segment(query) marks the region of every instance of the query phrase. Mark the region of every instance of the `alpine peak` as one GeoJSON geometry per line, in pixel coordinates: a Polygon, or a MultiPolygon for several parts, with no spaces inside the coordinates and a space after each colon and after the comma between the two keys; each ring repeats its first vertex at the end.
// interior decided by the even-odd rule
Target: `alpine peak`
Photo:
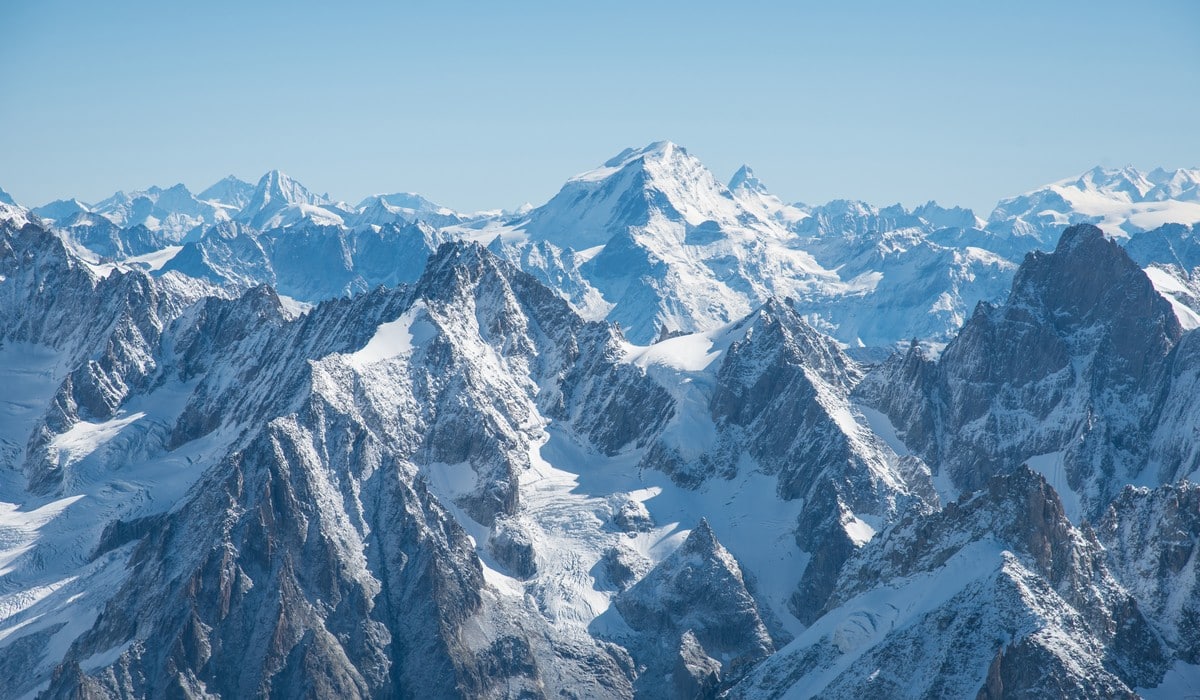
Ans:
{"type": "Polygon", "coordinates": [[[743,164],[735,173],[729,182],[728,188],[732,191],[743,189],[760,193],[766,193],[767,189],[760,179],[754,173],[750,166],[743,164]]]}

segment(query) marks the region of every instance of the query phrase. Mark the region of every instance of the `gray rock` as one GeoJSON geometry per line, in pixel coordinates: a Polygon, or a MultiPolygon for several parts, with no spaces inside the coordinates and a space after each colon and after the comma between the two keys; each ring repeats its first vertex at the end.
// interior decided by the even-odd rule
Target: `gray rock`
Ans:
{"type": "Polygon", "coordinates": [[[488,540],[488,547],[493,556],[515,576],[519,578],[531,578],[537,571],[536,557],[532,538],[527,529],[518,519],[503,517],[494,520],[488,540]]]}
{"type": "Polygon", "coordinates": [[[1096,528],[1098,538],[1104,545],[1112,572],[1138,601],[1139,606],[1154,622],[1162,637],[1177,657],[1190,664],[1200,663],[1200,573],[1196,570],[1195,561],[1200,551],[1200,486],[1186,482],[1151,489],[1128,486],[1112,503],[1096,528]]]}
{"type": "Polygon", "coordinates": [[[681,637],[675,665],[672,671],[672,696],[678,698],[714,698],[720,688],[722,666],[721,662],[707,655],[693,633],[689,629],[681,637]]]}
{"type": "Polygon", "coordinates": [[[832,698],[943,697],[1129,697],[1133,688],[1155,685],[1168,664],[1157,635],[1130,595],[1107,570],[1104,549],[1088,529],[1075,528],[1066,518],[1056,494],[1041,476],[1021,467],[1010,474],[992,477],[983,491],[967,496],[935,513],[908,513],[849,559],[821,618],[783,652],[766,661],[732,691],[732,697],[778,697],[795,688],[832,698]]]}
{"type": "Polygon", "coordinates": [[[626,590],[634,583],[642,578],[652,567],[652,563],[633,549],[621,544],[605,550],[599,565],[605,580],[616,590],[626,590]]]}
{"type": "Polygon", "coordinates": [[[934,365],[923,359],[916,348],[884,365],[857,388],[859,397],[888,414],[910,445],[938,472],[946,472],[958,488],[972,490],[982,487],[991,475],[1006,472],[1030,457],[1062,451],[1067,483],[1079,494],[1084,514],[1097,517],[1123,484],[1136,478],[1146,461],[1170,380],[1171,356],[1183,333],[1174,313],[1135,262],[1095,226],[1079,225],[1066,229],[1054,253],[1030,252],[1017,273],[1009,300],[1002,306],[981,305],[934,365]]]}
{"type": "Polygon", "coordinates": [[[720,679],[723,683],[740,677],[750,666],[773,653],[775,645],[759,612],[757,603],[747,587],[740,566],[717,540],[707,522],[702,520],[678,549],[637,583],[614,599],[614,605],[631,628],[642,635],[633,647],[634,658],[646,666],[635,687],[640,694],[660,695],[678,687],[664,685],[663,677],[672,678],[680,653],[696,663],[694,682],[701,682],[708,664],[700,658],[721,659],[720,679]]]}
{"type": "Polygon", "coordinates": [[[612,498],[612,523],[623,532],[647,532],[653,529],[654,524],[649,512],[643,503],[624,496],[612,498]]]}

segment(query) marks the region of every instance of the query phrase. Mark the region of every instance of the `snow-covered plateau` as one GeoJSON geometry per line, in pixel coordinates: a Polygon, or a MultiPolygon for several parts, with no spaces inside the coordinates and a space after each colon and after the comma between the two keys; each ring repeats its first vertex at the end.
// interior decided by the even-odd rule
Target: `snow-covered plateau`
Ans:
{"type": "Polygon", "coordinates": [[[680,145],[662,141],[626,151],[571,179],[542,207],[459,213],[412,193],[377,194],[356,205],[335,201],[274,170],[253,185],[231,176],[195,195],[182,185],[118,193],[96,204],[64,199],[28,209],[0,189],[0,698],[487,697],[668,698],[1191,697],[1200,687],[1200,170],[1099,169],[1003,200],[985,220],[963,207],[785,203],[744,166],[725,185],[680,145]]]}

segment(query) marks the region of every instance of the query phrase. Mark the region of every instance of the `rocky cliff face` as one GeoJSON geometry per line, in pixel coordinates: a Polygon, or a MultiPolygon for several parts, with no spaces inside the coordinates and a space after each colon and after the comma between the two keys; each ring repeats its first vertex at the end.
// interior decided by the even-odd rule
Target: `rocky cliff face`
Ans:
{"type": "Polygon", "coordinates": [[[1192,665],[1200,661],[1200,592],[1198,587],[1196,563],[1200,532],[1200,486],[1186,481],[1153,489],[1128,487],[1114,500],[1097,526],[1097,535],[1107,551],[1109,565],[1113,573],[1138,601],[1139,605],[1155,622],[1167,645],[1179,659],[1192,665]]]}
{"type": "MultiPolygon", "coordinates": [[[[482,605],[488,593],[471,539],[426,487],[420,465],[463,464],[474,486],[442,494],[467,522],[487,526],[522,510],[520,483],[545,416],[557,416],[600,453],[617,453],[654,432],[670,414],[669,396],[627,364],[608,327],[582,322],[557,295],[477,247],[446,246],[412,287],[327,304],[290,323],[272,290],[257,287],[237,300],[207,299],[185,310],[149,346],[150,370],[168,371],[190,389],[174,425],[157,449],[172,452],[206,440],[229,446],[229,454],[203,476],[178,510],[149,530],[130,525],[113,528],[102,550],[129,554],[134,572],[103,607],[90,631],[80,637],[52,682],[51,693],[84,689],[100,695],[152,695],[204,692],[227,696],[306,689],[345,696],[416,692],[430,682],[449,693],[490,694],[492,688],[558,682],[620,696],[633,674],[621,652],[588,638],[558,640],[554,629],[535,632],[515,601],[482,605]],[[570,656],[542,674],[537,665],[562,654],[570,656]],[[370,610],[393,611],[360,628],[370,610]],[[113,658],[99,667],[85,661],[98,653],[113,658]],[[235,663],[244,670],[236,677],[222,671],[235,663]],[[259,416],[279,416],[257,429],[259,416]]],[[[114,380],[130,388],[90,421],[103,421],[141,392],[171,378],[125,364],[112,366],[114,380]]]]}
{"type": "Polygon", "coordinates": [[[126,258],[152,253],[170,245],[173,241],[159,232],[150,230],[141,224],[124,228],[104,216],[88,212],[81,212],[66,220],[58,223],[58,227],[68,232],[74,241],[101,256],[108,258],[126,258]]]}
{"type": "Polygon", "coordinates": [[[1096,517],[1124,483],[1135,479],[1146,463],[1168,385],[1174,351],[1183,333],[1174,312],[1128,255],[1093,226],[1082,225],[1067,229],[1054,253],[1030,253],[1016,275],[1008,302],[1000,306],[981,305],[934,365],[913,348],[906,357],[893,359],[859,391],[865,400],[887,413],[924,457],[960,489],[978,489],[991,474],[1002,473],[1027,460],[1063,471],[1058,487],[1069,489],[1082,512],[1096,517]]]}
{"type": "Polygon", "coordinates": [[[1022,468],[1008,475],[992,477],[982,491],[949,505],[940,512],[902,517],[849,560],[821,619],[734,689],[736,697],[919,697],[940,696],[1019,697],[1024,696],[1133,697],[1133,686],[1156,683],[1167,663],[1156,634],[1133,600],[1108,571],[1103,548],[1089,531],[1076,529],[1066,518],[1055,492],[1039,475],[1022,468]]]}
{"type": "Polygon", "coordinates": [[[310,221],[302,221],[288,226],[261,231],[243,224],[228,222],[209,228],[194,241],[190,241],[162,267],[161,272],[177,271],[189,276],[241,289],[260,284],[270,284],[282,294],[304,302],[315,303],[364,291],[380,285],[391,286],[414,282],[420,275],[429,257],[442,238],[424,223],[405,223],[353,229],[310,221]]]}
{"type": "Polygon", "coordinates": [[[10,466],[23,469],[34,492],[53,493],[66,476],[68,461],[51,443],[54,436],[65,432],[81,421],[104,421],[113,417],[116,410],[131,394],[148,389],[159,371],[156,358],[164,327],[196,298],[186,286],[156,285],[146,274],[136,271],[98,271],[69,253],[58,236],[30,223],[19,229],[0,227],[0,306],[4,328],[0,343],[33,345],[49,349],[58,359],[47,372],[57,384],[57,389],[33,430],[17,437],[26,441],[24,447],[10,444],[8,450],[14,461],[10,466]]]}
{"type": "Polygon", "coordinates": [[[836,343],[809,326],[786,302],[770,300],[744,320],[708,336],[682,336],[660,343],[663,350],[707,347],[711,358],[704,367],[655,368],[661,383],[687,388],[676,392],[679,411],[644,456],[641,465],[666,471],[676,483],[693,488],[758,473],[773,477],[776,497],[796,504],[795,543],[812,557],[795,579],[789,601],[790,614],[808,624],[830,593],[844,559],[874,534],[874,528],[905,509],[932,507],[937,501],[927,469],[918,459],[904,459],[874,434],[849,397],[863,370],[843,353],[836,343]]]}
{"type": "Polygon", "coordinates": [[[634,585],[613,599],[617,610],[637,634],[630,643],[636,660],[646,664],[634,689],[645,696],[672,697],[713,697],[722,686],[729,686],[757,662],[771,655],[776,645],[765,624],[739,564],[719,542],[707,522],[701,521],[677,550],[634,585]]]}

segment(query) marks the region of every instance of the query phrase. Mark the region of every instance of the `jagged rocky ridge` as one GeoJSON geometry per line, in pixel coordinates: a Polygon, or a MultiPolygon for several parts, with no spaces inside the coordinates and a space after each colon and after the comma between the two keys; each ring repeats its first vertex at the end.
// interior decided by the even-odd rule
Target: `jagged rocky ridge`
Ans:
{"type": "Polygon", "coordinates": [[[1143,272],[1119,246],[1090,224],[1068,228],[1053,253],[1030,253],[1015,278],[1009,300],[1001,306],[982,305],[935,362],[916,346],[890,360],[859,389],[859,396],[891,417],[907,444],[959,489],[977,490],[991,474],[1010,470],[1024,461],[1052,474],[1057,488],[1069,499],[1072,516],[1097,517],[1125,483],[1136,483],[1146,470],[1157,469],[1153,478],[1178,479],[1197,468],[1178,433],[1156,431],[1163,417],[1185,412],[1191,361],[1176,314],[1143,272]]]}
{"type": "Polygon", "coordinates": [[[961,498],[936,513],[901,518],[850,559],[821,618],[734,690],[735,697],[774,697],[788,692],[829,698],[1010,697],[1063,697],[1088,698],[1134,697],[1132,687],[1154,684],[1165,670],[1166,656],[1156,633],[1132,598],[1108,571],[1103,548],[1089,529],[1077,529],[1066,518],[1056,494],[1041,476],[1025,468],[993,478],[978,492],[961,498]]]}
{"type": "MultiPolygon", "coordinates": [[[[103,480],[126,459],[164,461],[207,444],[189,490],[164,519],[164,504],[118,503],[120,516],[76,542],[92,559],[91,570],[70,588],[93,588],[92,624],[78,633],[55,673],[9,676],[5,687],[16,693],[50,682],[50,692],[156,696],[175,692],[237,695],[308,687],[339,696],[413,692],[431,682],[448,692],[485,695],[493,684],[548,684],[621,696],[651,667],[678,652],[631,643],[618,628],[639,622],[606,623],[583,610],[557,617],[525,609],[524,595],[497,595],[492,586],[532,589],[543,605],[578,606],[579,590],[538,590],[566,575],[583,576],[626,537],[607,499],[557,505],[598,515],[589,554],[562,573],[545,539],[552,528],[525,505],[521,479],[548,468],[536,447],[550,429],[600,459],[633,466],[679,410],[670,392],[629,360],[626,342],[607,325],[583,321],[552,291],[476,246],[445,245],[413,286],[333,301],[291,321],[270,288],[254,288],[238,299],[205,298],[183,308],[144,345],[147,360],[118,377],[130,388],[104,412],[75,416],[91,430],[128,420],[117,408],[146,403],[159,392],[178,391],[172,410],[148,434],[57,464],[103,480]],[[522,547],[498,547],[495,538],[466,539],[469,531],[533,532],[522,547]],[[431,580],[388,559],[429,561],[441,578],[431,580]],[[394,619],[385,610],[430,610],[428,618],[394,619]],[[494,567],[503,584],[486,585],[480,557],[494,567]],[[529,638],[530,615],[547,616],[542,633],[529,638]],[[381,592],[413,594],[376,610],[381,592]],[[469,644],[461,639],[473,625],[482,629],[469,644]],[[397,512],[416,519],[397,530],[397,512]],[[237,662],[241,676],[222,671],[237,662]]],[[[80,614],[65,593],[11,616],[10,622],[80,614]]],[[[655,526],[647,511],[640,548],[669,547],[671,526],[655,526]]],[[[835,346],[822,339],[834,376],[857,376],[835,346]]],[[[848,517],[848,506],[820,501],[807,510],[835,506],[825,517],[837,527],[848,517]]],[[[714,562],[741,575],[727,550],[714,544],[705,549],[714,562]]],[[[795,332],[815,333],[781,304],[776,307],[795,332]]],[[[857,499],[884,512],[886,490],[857,499]]],[[[781,640],[780,608],[761,612],[781,640]]],[[[60,479],[50,490],[69,495],[81,484],[60,479]]],[[[37,636],[28,636],[23,652],[37,664],[37,636]]],[[[32,226],[14,236],[58,240],[32,226]]],[[[71,431],[47,421],[52,443],[71,431]]],[[[45,480],[29,475],[29,488],[41,491],[45,480]]],[[[72,260],[61,245],[48,253],[72,260]]],[[[691,630],[703,648],[708,632],[691,630]]],[[[743,672],[717,673],[723,683],[743,672]]],[[[40,624],[52,636],[64,627],[40,624]]],[[[738,379],[758,384],[743,368],[738,379]]]]}

